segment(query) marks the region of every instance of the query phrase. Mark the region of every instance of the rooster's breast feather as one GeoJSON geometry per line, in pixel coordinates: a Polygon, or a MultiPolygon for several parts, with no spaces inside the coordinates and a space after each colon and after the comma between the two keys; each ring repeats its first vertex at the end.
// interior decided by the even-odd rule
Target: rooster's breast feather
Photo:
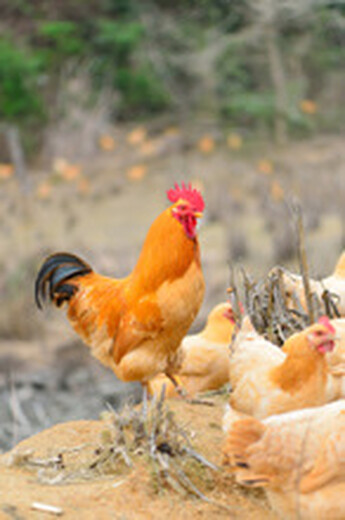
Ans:
{"type": "Polygon", "coordinates": [[[115,363],[119,363],[124,355],[138,346],[144,341],[149,339],[154,340],[163,329],[164,322],[159,308],[155,300],[154,295],[147,295],[141,299],[127,312],[124,315],[119,325],[118,332],[114,340],[112,352],[115,363]]]}

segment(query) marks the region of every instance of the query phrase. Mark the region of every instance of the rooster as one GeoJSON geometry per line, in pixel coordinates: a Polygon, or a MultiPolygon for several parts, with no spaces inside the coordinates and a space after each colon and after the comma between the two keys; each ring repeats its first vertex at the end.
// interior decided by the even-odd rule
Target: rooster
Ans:
{"type": "Polygon", "coordinates": [[[229,425],[239,414],[244,413],[259,418],[263,418],[270,415],[309,406],[317,406],[325,403],[335,398],[329,386],[329,378],[328,367],[325,355],[333,350],[335,345],[335,330],[330,321],[327,317],[322,317],[319,321],[300,332],[292,335],[286,340],[283,350],[258,335],[251,327],[247,317],[234,343],[232,355],[230,357],[230,382],[232,389],[230,396],[230,406],[224,417],[224,426],[227,430],[229,425]]]}
{"type": "Polygon", "coordinates": [[[68,253],[55,253],[45,260],[37,276],[35,287],[36,303],[40,309],[48,291],[49,299],[58,307],[66,304],[68,319],[72,326],[90,348],[93,355],[105,365],[111,368],[119,379],[126,381],[139,381],[144,385],[157,374],[163,372],[172,378],[179,366],[178,346],[198,313],[204,294],[204,279],[201,266],[199,245],[196,228],[198,218],[202,216],[204,201],[199,191],[182,183],[181,187],[177,185],[166,193],[172,204],[158,216],[149,229],[136,265],[126,278],[114,279],[97,274],[89,264],[75,255],[68,253]]]}
{"type": "MultiPolygon", "coordinates": [[[[318,296],[322,301],[322,295],[326,290],[330,293],[335,296],[335,302],[340,316],[345,317],[345,250],[341,255],[334,269],[334,273],[329,276],[320,280],[310,280],[310,290],[318,296]]],[[[300,275],[293,274],[286,270],[282,270],[282,278],[286,300],[288,308],[295,308],[296,304],[295,300],[299,301],[304,309],[307,310],[303,280],[300,275]]]]}
{"type": "Polygon", "coordinates": [[[264,487],[271,506],[281,519],[288,520],[298,519],[305,520],[345,520],[345,400],[339,400],[320,407],[314,407],[272,416],[261,421],[252,417],[246,417],[233,423],[229,431],[223,448],[225,464],[230,466],[235,472],[237,482],[248,487],[264,487]]]}
{"type": "MultiPolygon", "coordinates": [[[[181,366],[174,377],[188,393],[188,395],[193,396],[198,393],[213,390],[219,389],[229,381],[229,346],[235,326],[235,322],[232,309],[230,303],[219,303],[209,314],[205,328],[197,334],[186,336],[182,341],[180,349],[182,360],[181,366]]],[[[160,395],[164,384],[166,397],[175,397],[178,395],[174,386],[170,380],[161,373],[148,384],[149,393],[160,395]]]]}

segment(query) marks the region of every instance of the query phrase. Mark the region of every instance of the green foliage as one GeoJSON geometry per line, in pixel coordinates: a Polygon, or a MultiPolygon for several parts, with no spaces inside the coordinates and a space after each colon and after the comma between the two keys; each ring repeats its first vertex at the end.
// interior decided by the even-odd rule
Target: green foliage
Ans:
{"type": "Polygon", "coordinates": [[[44,51],[47,61],[50,60],[59,62],[74,55],[82,54],[84,49],[85,43],[80,35],[77,23],[69,21],[50,21],[39,24],[37,32],[39,37],[43,38],[44,51]]]}
{"type": "Polygon", "coordinates": [[[252,125],[261,125],[272,126],[275,111],[274,98],[274,92],[267,90],[269,91],[257,92],[248,91],[246,92],[239,92],[229,96],[228,100],[223,107],[223,114],[237,125],[247,126],[252,125]]]}
{"type": "Polygon", "coordinates": [[[217,70],[220,80],[220,90],[221,94],[226,93],[230,95],[235,93],[253,89],[256,85],[253,68],[251,65],[251,58],[245,56],[251,56],[246,46],[230,45],[225,51],[218,62],[217,66],[217,70]]]}
{"type": "MultiPolygon", "coordinates": [[[[137,0],[62,0],[54,3],[43,0],[12,0],[3,12],[3,23],[7,36],[0,40],[0,117],[7,121],[25,122],[39,119],[43,115],[47,100],[53,104],[60,82],[56,81],[70,63],[69,72],[81,64],[88,70],[96,92],[106,87],[115,90],[120,101],[115,114],[123,118],[132,118],[166,110],[178,96],[186,96],[178,104],[197,108],[198,99],[206,98],[193,94],[216,83],[216,97],[219,113],[232,124],[248,126],[253,129],[272,126],[275,115],[274,92],[269,67],[269,58],[263,32],[253,16],[252,3],[246,0],[152,0],[148,3],[137,0]],[[220,40],[216,68],[212,56],[220,40]],[[224,39],[228,39],[228,48],[222,51],[224,39]],[[194,54],[197,67],[189,66],[194,54]],[[212,82],[208,82],[207,73],[212,74],[212,82]],[[149,48],[153,51],[149,56],[144,51],[149,48]],[[165,85],[174,98],[170,98],[165,85]]],[[[345,7],[335,0],[326,5],[318,5],[297,16],[292,3],[288,10],[289,16],[283,17],[283,9],[278,9],[276,28],[289,90],[291,84],[298,83],[301,87],[298,94],[289,91],[289,112],[286,117],[291,128],[302,132],[314,131],[317,125],[322,125],[328,116],[325,112],[312,119],[299,110],[300,99],[311,99],[317,103],[328,87],[330,92],[337,90],[329,86],[330,79],[341,71],[345,58],[345,7]]],[[[327,105],[329,119],[340,113],[337,109],[338,101],[335,96],[332,107],[327,105]]]]}
{"type": "Polygon", "coordinates": [[[158,112],[164,108],[169,104],[169,100],[168,95],[150,66],[144,66],[139,69],[132,71],[128,69],[119,69],[116,74],[115,79],[117,86],[123,95],[122,104],[122,109],[123,115],[136,115],[154,112],[158,112]]]}
{"type": "Polygon", "coordinates": [[[137,6],[133,0],[102,0],[102,6],[104,13],[110,15],[114,15],[118,17],[134,17],[137,11],[137,6]]]}
{"type": "Polygon", "coordinates": [[[92,43],[93,52],[98,56],[93,65],[92,71],[98,84],[106,81],[114,86],[121,94],[120,115],[124,117],[130,117],[135,115],[159,111],[168,105],[168,97],[162,85],[149,62],[142,60],[137,64],[138,59],[134,59],[137,51],[145,36],[144,26],[138,22],[120,22],[102,19],[97,21],[95,34],[92,43]]]}
{"type": "Polygon", "coordinates": [[[25,119],[29,117],[37,117],[42,115],[43,109],[42,102],[39,94],[37,82],[41,69],[41,64],[38,58],[32,53],[17,46],[9,40],[4,39],[0,39],[0,117],[8,121],[16,121],[20,119],[25,119]]]}
{"type": "Polygon", "coordinates": [[[262,79],[262,69],[257,66],[261,60],[259,47],[255,50],[243,42],[242,44],[231,45],[225,50],[218,63],[217,68],[220,80],[219,85],[219,93],[221,101],[220,108],[222,115],[234,125],[244,126],[249,125],[253,127],[264,124],[271,127],[274,117],[274,95],[271,88],[262,79]]]}
{"type": "Polygon", "coordinates": [[[132,54],[140,43],[144,34],[144,28],[139,22],[117,22],[103,19],[97,22],[96,29],[96,33],[93,39],[93,46],[97,54],[102,55],[106,59],[113,60],[113,65],[123,66],[124,65],[128,65],[132,54]]]}
{"type": "Polygon", "coordinates": [[[309,56],[311,66],[319,70],[321,69],[326,70],[344,66],[345,54],[345,18],[338,13],[326,9],[322,9],[317,17],[311,30],[312,46],[312,51],[309,56]]]}

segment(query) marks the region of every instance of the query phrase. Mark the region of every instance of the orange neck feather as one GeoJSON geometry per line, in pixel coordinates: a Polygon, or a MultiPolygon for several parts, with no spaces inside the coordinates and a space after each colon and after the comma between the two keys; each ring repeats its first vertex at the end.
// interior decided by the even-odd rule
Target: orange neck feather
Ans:
{"type": "Polygon", "coordinates": [[[185,233],[183,227],[173,216],[171,212],[173,205],[158,216],[151,226],[148,232],[137,263],[132,273],[132,283],[137,287],[140,292],[148,292],[155,291],[163,282],[167,281],[171,282],[180,277],[185,273],[194,260],[200,267],[200,257],[199,246],[197,238],[193,239],[188,238],[185,233]]]}
{"type": "Polygon", "coordinates": [[[279,386],[282,390],[287,391],[292,393],[297,391],[314,375],[321,374],[324,379],[326,376],[326,363],[324,355],[309,346],[306,337],[300,333],[290,337],[284,346],[284,350],[287,354],[285,361],[279,366],[271,370],[270,377],[272,382],[279,386]]]}

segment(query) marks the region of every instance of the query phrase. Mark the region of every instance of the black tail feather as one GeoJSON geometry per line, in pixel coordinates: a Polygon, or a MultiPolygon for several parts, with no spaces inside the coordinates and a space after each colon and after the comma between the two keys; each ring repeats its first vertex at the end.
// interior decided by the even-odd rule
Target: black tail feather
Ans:
{"type": "Polygon", "coordinates": [[[57,307],[60,307],[63,303],[65,301],[69,301],[72,296],[74,295],[77,290],[78,289],[74,286],[70,284],[63,284],[56,288],[53,299],[57,307]]]}
{"type": "Polygon", "coordinates": [[[35,300],[39,309],[42,309],[42,301],[44,302],[46,298],[47,288],[47,284],[49,284],[49,296],[50,300],[55,302],[58,307],[65,301],[70,299],[76,291],[76,286],[64,283],[68,280],[76,276],[81,276],[92,272],[92,268],[84,261],[75,255],[67,253],[57,253],[48,257],[43,264],[37,276],[35,283],[35,300]]]}

